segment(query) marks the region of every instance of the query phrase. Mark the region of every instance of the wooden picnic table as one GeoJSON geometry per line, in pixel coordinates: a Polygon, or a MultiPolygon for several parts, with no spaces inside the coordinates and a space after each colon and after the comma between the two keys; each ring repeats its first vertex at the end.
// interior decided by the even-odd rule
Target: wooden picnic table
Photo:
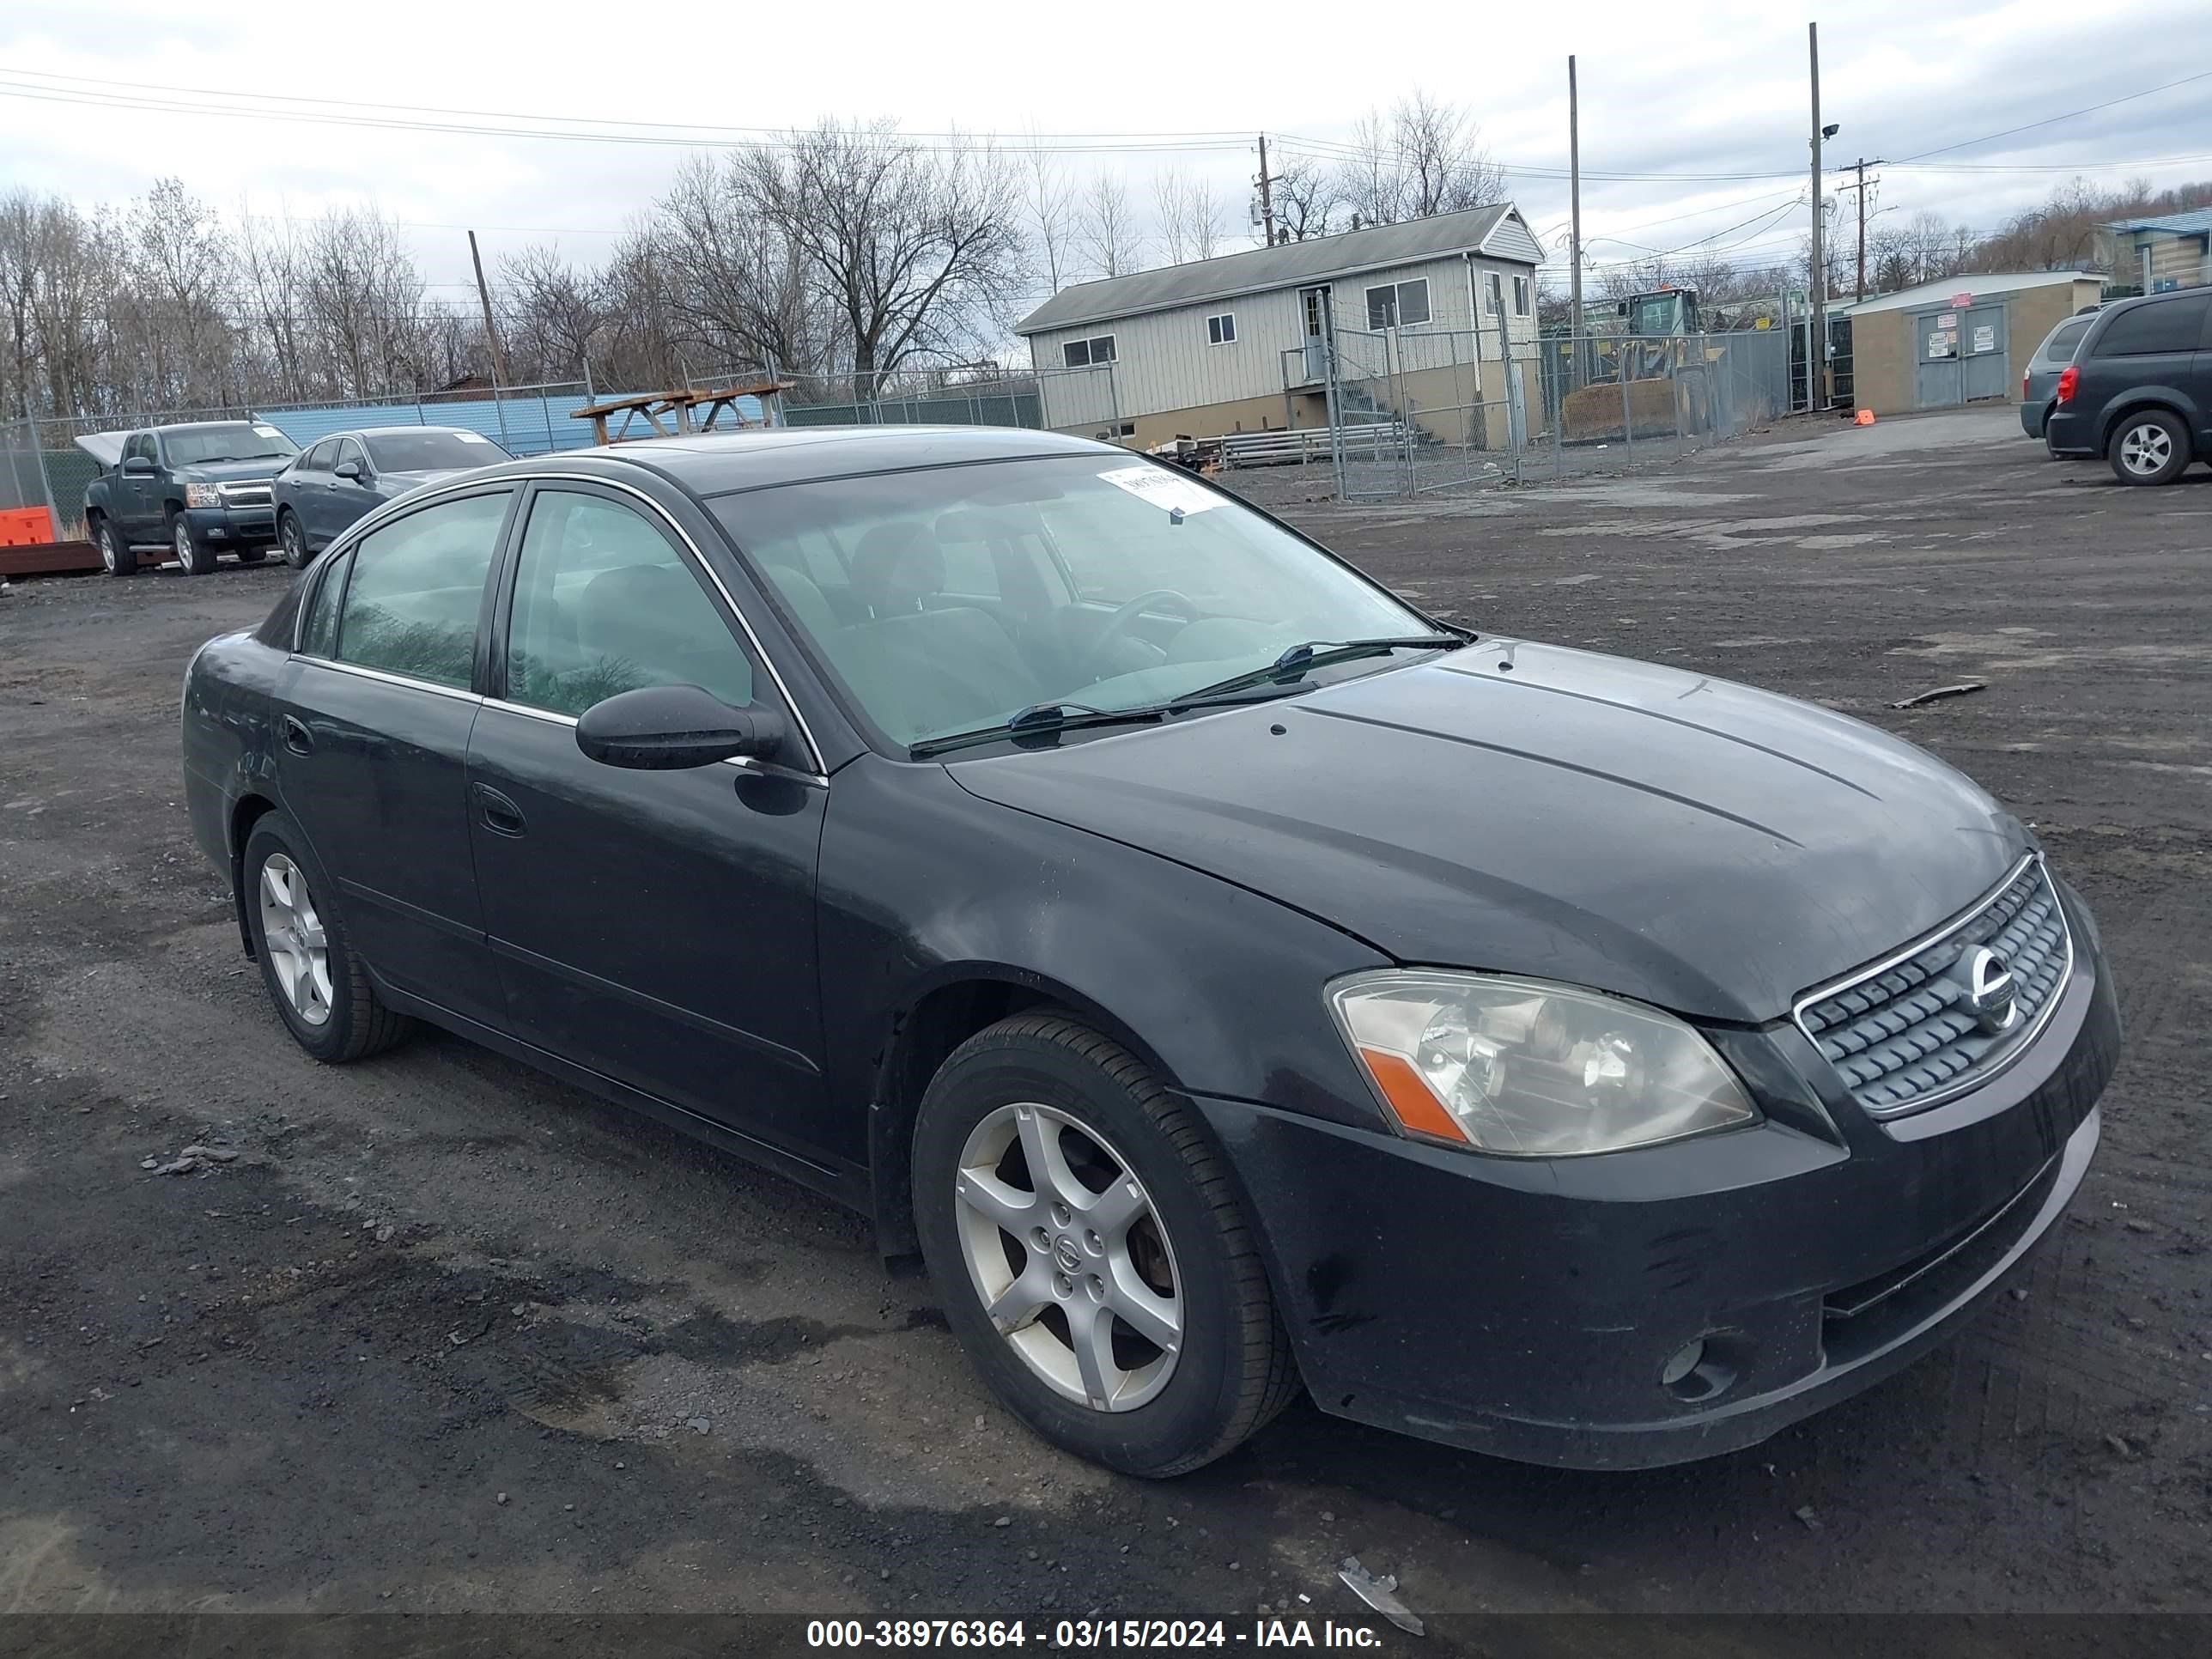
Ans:
{"type": "Polygon", "coordinates": [[[738,406],[740,399],[751,398],[763,404],[794,388],[793,381],[765,380],[701,389],[685,388],[605,401],[571,411],[574,416],[592,421],[596,444],[605,446],[652,438],[746,428],[755,425],[738,406]],[[650,430],[635,431],[633,423],[641,418],[650,430]],[[611,423],[620,416],[621,426],[611,429],[611,423]]]}

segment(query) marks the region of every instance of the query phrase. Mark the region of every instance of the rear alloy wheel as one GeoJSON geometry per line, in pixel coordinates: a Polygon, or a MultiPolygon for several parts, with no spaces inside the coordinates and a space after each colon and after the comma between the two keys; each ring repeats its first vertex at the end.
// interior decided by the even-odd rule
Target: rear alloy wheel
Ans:
{"type": "Polygon", "coordinates": [[[172,513],[170,523],[170,541],[173,557],[187,574],[198,576],[211,573],[216,566],[216,554],[200,542],[185,517],[180,513],[172,513]]]}
{"type": "Polygon", "coordinates": [[[1225,1170],[1190,1109],[1121,1046],[1068,1017],[1039,1012],[1004,1020],[966,1042],[933,1079],[917,1118],[914,1150],[915,1209],[923,1252],[951,1328],[992,1389],[1032,1430],[1068,1450],[1131,1474],[1157,1477],[1184,1473],[1224,1454],[1269,1420],[1296,1394],[1297,1376],[1253,1237],[1231,1191],[1225,1170]]]}
{"type": "Polygon", "coordinates": [[[2173,482],[2186,469],[2191,459],[2189,432],[2179,417],[2164,410],[2151,410],[2124,416],[2113,434],[2109,448],[2110,462],[2116,475],[2124,484],[2154,485],[2173,482]]]}
{"type": "Polygon", "coordinates": [[[327,908],[318,890],[328,885],[312,869],[295,829],[283,814],[271,811],[253,823],[242,859],[245,908],[257,959],[272,1002],[296,1042],[318,1060],[336,1063],[354,1060],[390,1047],[405,1035],[410,1023],[379,1000],[361,963],[352,955],[341,920],[327,908]]]}
{"type": "Polygon", "coordinates": [[[95,537],[105,572],[111,576],[122,577],[135,574],[138,567],[137,553],[120,535],[112,520],[102,517],[99,522],[95,537]]]}
{"type": "Polygon", "coordinates": [[[279,540],[283,558],[288,564],[296,568],[304,567],[308,562],[308,553],[301,524],[296,515],[288,510],[279,516],[278,526],[279,540]]]}

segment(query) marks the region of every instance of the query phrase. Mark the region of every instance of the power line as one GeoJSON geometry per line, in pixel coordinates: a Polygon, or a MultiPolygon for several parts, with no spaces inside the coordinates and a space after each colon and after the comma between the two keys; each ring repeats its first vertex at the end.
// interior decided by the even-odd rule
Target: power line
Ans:
{"type": "Polygon", "coordinates": [[[2091,113],[2197,82],[2212,78],[2212,70],[2208,70],[2078,109],[1973,138],[1956,142],[1918,152],[1903,159],[1908,162],[2028,131],[2091,113]]]}

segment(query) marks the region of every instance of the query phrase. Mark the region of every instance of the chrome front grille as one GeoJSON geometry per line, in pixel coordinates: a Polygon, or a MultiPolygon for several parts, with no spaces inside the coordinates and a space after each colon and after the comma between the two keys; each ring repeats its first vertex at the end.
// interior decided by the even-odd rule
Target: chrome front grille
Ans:
{"type": "Polygon", "coordinates": [[[2070,936],[2057,893],[2039,857],[2030,856],[1999,888],[1961,917],[1892,958],[1809,994],[1795,1006],[1796,1021],[1835,1068],[1859,1104],[1871,1115],[1885,1117],[1925,1108],[1975,1085],[2018,1057],[2054,1011],[2074,962],[2070,936]],[[2010,974],[2015,1015],[2002,1027],[1974,1004],[1972,975],[1984,946],[2010,974]]]}
{"type": "Polygon", "coordinates": [[[249,481],[238,483],[224,483],[217,485],[218,492],[224,504],[228,507],[249,507],[270,505],[273,500],[272,485],[266,482],[249,481]]]}

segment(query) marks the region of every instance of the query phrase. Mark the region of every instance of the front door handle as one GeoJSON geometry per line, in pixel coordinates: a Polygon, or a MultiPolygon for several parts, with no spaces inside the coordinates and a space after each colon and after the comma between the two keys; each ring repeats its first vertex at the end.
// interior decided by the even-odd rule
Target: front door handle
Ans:
{"type": "Polygon", "coordinates": [[[523,815],[513,801],[496,790],[477,781],[471,786],[481,819],[486,828],[497,834],[510,837],[521,837],[527,828],[523,815]]]}
{"type": "Polygon", "coordinates": [[[312,733],[305,723],[289,714],[282,717],[281,726],[285,746],[295,754],[305,756],[312,752],[313,744],[312,733]]]}

